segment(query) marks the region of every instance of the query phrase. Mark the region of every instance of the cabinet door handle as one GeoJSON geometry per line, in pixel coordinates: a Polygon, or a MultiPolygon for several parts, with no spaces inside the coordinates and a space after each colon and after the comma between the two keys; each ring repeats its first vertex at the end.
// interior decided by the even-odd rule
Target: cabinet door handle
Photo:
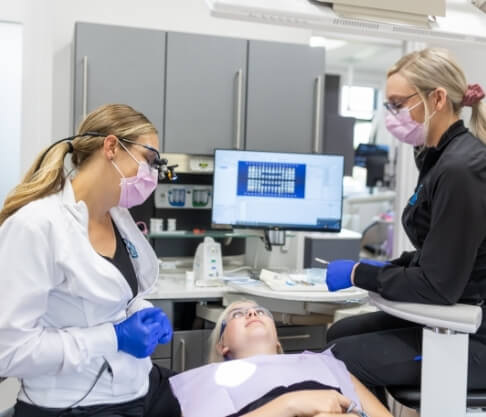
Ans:
{"type": "Polygon", "coordinates": [[[184,339],[180,339],[181,355],[180,364],[181,372],[184,371],[185,371],[186,365],[186,343],[184,339]]]}
{"type": "Polygon", "coordinates": [[[315,154],[320,152],[321,132],[322,107],[322,91],[323,75],[321,74],[316,78],[315,87],[315,115],[314,119],[315,123],[314,130],[314,137],[312,150],[315,154]]]}
{"type": "Polygon", "coordinates": [[[242,109],[243,87],[243,71],[241,68],[236,72],[237,84],[236,110],[236,136],[235,145],[236,149],[241,149],[242,141],[242,109]]]}
{"type": "Polygon", "coordinates": [[[83,79],[82,100],[82,116],[83,120],[86,118],[87,114],[87,101],[88,79],[88,57],[84,55],[83,60],[83,79]]]}
{"type": "Polygon", "coordinates": [[[303,335],[298,335],[280,336],[277,338],[280,340],[297,340],[310,339],[312,335],[308,334],[301,334],[303,335]]]}

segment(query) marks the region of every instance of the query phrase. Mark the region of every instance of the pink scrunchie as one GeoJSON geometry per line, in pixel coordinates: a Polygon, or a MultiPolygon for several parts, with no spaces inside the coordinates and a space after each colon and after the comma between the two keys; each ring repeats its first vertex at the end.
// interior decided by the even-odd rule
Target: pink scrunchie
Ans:
{"type": "Polygon", "coordinates": [[[472,106],[478,102],[485,97],[485,94],[483,90],[479,84],[471,84],[473,85],[468,85],[468,87],[464,95],[464,97],[462,103],[463,106],[472,106]]]}

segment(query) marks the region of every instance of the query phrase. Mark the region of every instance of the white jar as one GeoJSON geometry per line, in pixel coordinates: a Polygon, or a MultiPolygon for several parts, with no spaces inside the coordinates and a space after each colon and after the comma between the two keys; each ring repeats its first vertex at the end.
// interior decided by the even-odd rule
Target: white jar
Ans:
{"type": "Polygon", "coordinates": [[[176,219],[174,218],[168,218],[167,221],[167,231],[171,232],[176,231],[176,219]]]}

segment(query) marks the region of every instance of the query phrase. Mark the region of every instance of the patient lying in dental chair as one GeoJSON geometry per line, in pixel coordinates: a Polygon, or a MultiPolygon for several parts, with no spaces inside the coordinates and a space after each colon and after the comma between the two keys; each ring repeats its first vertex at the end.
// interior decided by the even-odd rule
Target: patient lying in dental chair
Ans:
{"type": "Polygon", "coordinates": [[[330,350],[320,353],[305,352],[301,354],[278,355],[283,351],[278,339],[274,320],[270,312],[251,301],[237,301],[227,307],[218,320],[210,339],[210,365],[190,370],[170,378],[171,389],[178,400],[184,417],[288,417],[298,416],[327,417],[348,416],[393,417],[384,407],[357,379],[350,375],[343,363],[335,358],[330,350]]]}

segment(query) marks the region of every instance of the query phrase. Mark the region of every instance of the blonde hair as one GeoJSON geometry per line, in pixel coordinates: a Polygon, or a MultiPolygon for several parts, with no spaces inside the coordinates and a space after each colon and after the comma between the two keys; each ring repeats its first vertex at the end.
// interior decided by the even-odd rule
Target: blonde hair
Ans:
{"type": "MultiPolygon", "coordinates": [[[[225,308],[225,310],[221,313],[209,338],[209,350],[208,363],[221,362],[225,359],[221,354],[217,348],[222,336],[221,333],[223,322],[226,318],[228,314],[236,305],[244,303],[249,303],[257,306],[258,304],[251,300],[245,299],[241,299],[233,302],[225,308]]],[[[281,345],[278,341],[277,346],[277,354],[282,354],[283,350],[281,345]]]]}
{"type": "Polygon", "coordinates": [[[57,192],[63,188],[66,180],[66,174],[64,166],[65,155],[70,152],[72,143],[72,155],[71,159],[73,167],[79,169],[96,151],[102,147],[106,136],[112,134],[118,137],[123,137],[135,141],[143,134],[157,134],[156,127],[141,113],[136,111],[128,105],[114,104],[108,104],[97,108],[87,116],[78,128],[78,136],[71,141],[62,141],[43,150],[37,157],[20,183],[8,195],[0,212],[0,226],[19,209],[31,202],[57,192]],[[87,132],[95,132],[98,134],[83,134],[87,132]]]}
{"type": "MultiPolygon", "coordinates": [[[[427,48],[420,51],[415,51],[404,56],[393,65],[388,72],[387,77],[399,73],[406,78],[411,85],[415,87],[421,98],[425,101],[427,94],[439,87],[444,88],[447,92],[448,100],[455,115],[459,117],[462,109],[464,107],[463,102],[468,86],[463,70],[459,66],[452,57],[448,50],[440,48],[427,48]]],[[[472,107],[472,114],[469,126],[473,134],[486,143],[486,104],[478,100],[472,107]]],[[[425,105],[426,119],[428,118],[428,111],[425,105]]]]}

